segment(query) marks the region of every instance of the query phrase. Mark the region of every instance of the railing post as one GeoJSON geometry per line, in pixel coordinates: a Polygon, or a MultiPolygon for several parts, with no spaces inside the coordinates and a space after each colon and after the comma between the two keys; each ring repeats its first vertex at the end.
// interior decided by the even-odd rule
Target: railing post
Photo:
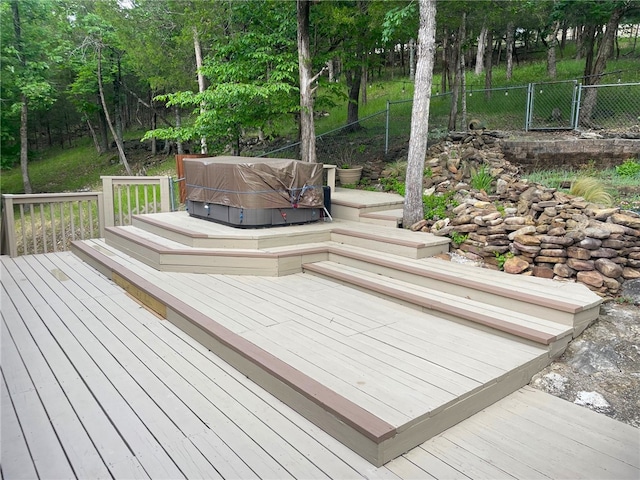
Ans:
{"type": "Polygon", "coordinates": [[[107,176],[101,176],[103,187],[103,205],[104,223],[104,227],[112,227],[115,225],[114,212],[113,184],[113,177],[107,176]]]}
{"type": "MultiPolygon", "coordinates": [[[[4,202],[4,222],[3,226],[5,231],[4,234],[8,248],[8,252],[11,257],[14,257],[18,256],[17,251],[17,244],[15,236],[15,225],[14,212],[13,195],[9,194],[2,195],[4,202]]],[[[6,251],[6,247],[2,249],[6,251]]]]}
{"type": "Polygon", "coordinates": [[[166,176],[159,178],[160,190],[161,212],[171,212],[171,190],[170,186],[171,178],[172,177],[166,176]]]}
{"type": "Polygon", "coordinates": [[[98,218],[99,230],[99,238],[104,238],[105,220],[104,194],[103,192],[97,192],[97,198],[96,196],[97,202],[98,218]]]}

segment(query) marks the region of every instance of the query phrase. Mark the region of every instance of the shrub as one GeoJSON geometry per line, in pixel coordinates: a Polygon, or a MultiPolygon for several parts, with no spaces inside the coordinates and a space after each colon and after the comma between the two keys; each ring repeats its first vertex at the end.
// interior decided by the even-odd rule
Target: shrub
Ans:
{"type": "Polygon", "coordinates": [[[482,166],[478,171],[472,174],[470,182],[472,188],[479,190],[483,190],[487,193],[490,193],[493,179],[486,166],[482,166]]]}
{"type": "Polygon", "coordinates": [[[629,159],[622,164],[615,167],[616,175],[624,177],[631,177],[631,178],[640,176],[640,162],[632,159],[629,159]]]}
{"type": "Polygon", "coordinates": [[[460,204],[453,198],[455,192],[450,191],[440,195],[427,195],[423,196],[424,214],[424,218],[428,220],[438,220],[446,218],[448,209],[454,208],[460,204]]]}
{"type": "Polygon", "coordinates": [[[572,195],[583,197],[587,201],[607,206],[613,205],[613,198],[608,192],[607,193],[599,180],[593,177],[581,177],[574,181],[569,192],[572,195]]]}

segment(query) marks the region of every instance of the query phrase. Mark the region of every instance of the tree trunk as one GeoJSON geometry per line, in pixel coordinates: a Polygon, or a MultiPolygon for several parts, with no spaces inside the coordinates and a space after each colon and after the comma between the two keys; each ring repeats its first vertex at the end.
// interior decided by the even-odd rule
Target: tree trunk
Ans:
{"type": "Polygon", "coordinates": [[[452,85],[450,81],[448,83],[449,77],[449,62],[448,60],[451,54],[449,46],[449,34],[447,29],[445,28],[443,33],[442,40],[442,65],[441,84],[440,89],[441,93],[446,93],[448,85],[452,85]]]}
{"type": "Polygon", "coordinates": [[[329,59],[326,64],[328,71],[328,78],[329,82],[334,82],[334,64],[333,59],[329,59]]]}
{"type": "Polygon", "coordinates": [[[584,31],[583,46],[583,51],[585,52],[585,56],[584,85],[590,85],[592,80],[591,76],[593,69],[594,49],[596,42],[597,31],[600,27],[593,25],[585,27],[584,31]]]}
{"type": "Polygon", "coordinates": [[[403,224],[406,229],[418,221],[424,218],[423,193],[423,186],[424,164],[427,145],[429,110],[435,52],[436,8],[436,0],[419,0],[420,22],[418,37],[418,60],[416,68],[416,78],[413,103],[406,180],[406,189],[403,214],[403,224]]]}
{"type": "Polygon", "coordinates": [[[105,99],[102,78],[101,47],[98,47],[98,69],[97,73],[98,77],[99,94],[101,100],[106,122],[114,138],[118,150],[121,163],[124,165],[127,175],[131,176],[132,172],[126,157],[121,139],[118,136],[111,121],[109,113],[105,99]]]}
{"type": "Polygon", "coordinates": [[[411,81],[415,81],[415,47],[416,49],[415,41],[412,37],[409,41],[409,76],[411,81]]]}
{"type": "Polygon", "coordinates": [[[492,77],[492,60],[493,56],[492,45],[492,38],[493,32],[489,29],[486,36],[487,40],[487,48],[485,52],[485,99],[491,99],[492,77]]]}
{"type": "Polygon", "coordinates": [[[513,72],[513,58],[515,39],[515,26],[514,22],[509,22],[507,26],[506,45],[506,79],[511,81],[513,72]]]}
{"type": "Polygon", "coordinates": [[[476,75],[480,75],[483,71],[484,65],[483,60],[485,52],[486,44],[487,44],[486,40],[488,29],[484,24],[478,39],[477,52],[476,56],[475,73],[476,75]]]}
{"type": "Polygon", "coordinates": [[[556,62],[556,49],[558,42],[557,37],[560,27],[560,22],[556,21],[553,25],[552,32],[550,39],[548,43],[547,58],[547,73],[549,78],[555,79],[557,75],[556,62]]]}
{"type": "MultiPolygon", "coordinates": [[[[179,107],[175,104],[174,108],[176,120],[176,129],[179,131],[181,127],[181,115],[179,107]]],[[[184,148],[182,140],[179,137],[177,140],[177,154],[184,154],[184,148]]]]}
{"type": "MultiPolygon", "coordinates": [[[[106,119],[101,109],[98,113],[100,133],[100,141],[101,147],[100,154],[106,153],[110,149],[108,137],[108,129],[106,119]]],[[[98,95],[98,99],[100,102],[100,98],[98,95]]]]}
{"type": "MultiPolygon", "coordinates": [[[[618,26],[624,12],[624,8],[615,8],[608,21],[602,38],[600,42],[596,58],[592,68],[588,75],[589,81],[588,85],[596,85],[600,83],[601,76],[605,69],[607,60],[611,54],[617,32],[618,26]]],[[[584,93],[582,106],[580,112],[580,125],[592,126],[591,117],[597,101],[597,88],[587,88],[584,93]]]]}
{"type": "Polygon", "coordinates": [[[582,26],[577,26],[575,29],[575,37],[576,49],[575,60],[581,60],[583,55],[583,46],[584,34],[584,30],[582,26]]]}
{"type": "MultiPolygon", "coordinates": [[[[203,60],[202,59],[202,52],[197,27],[193,27],[194,45],[195,54],[197,71],[197,77],[199,89],[199,92],[202,93],[206,90],[204,75],[202,73],[203,60]]],[[[208,150],[206,138],[202,137],[200,140],[201,150],[201,154],[207,154],[207,150],[208,150]]],[[[204,103],[202,103],[200,110],[201,115],[204,113],[205,109],[204,103]]]]}
{"type": "Polygon", "coordinates": [[[88,118],[85,113],[85,120],[87,124],[97,152],[99,154],[104,153],[101,151],[101,147],[95,131],[91,123],[89,118],[88,118]]]}
{"type": "Polygon", "coordinates": [[[115,127],[116,133],[121,144],[125,143],[124,142],[124,128],[122,114],[122,97],[120,85],[121,85],[121,74],[120,58],[117,59],[117,73],[113,83],[114,95],[114,105],[115,127]]]}
{"type": "Polygon", "coordinates": [[[561,58],[563,58],[564,51],[566,46],[568,27],[567,21],[565,20],[564,19],[562,26],[562,31],[560,44],[559,46],[561,54],[561,58]]]}
{"type": "Polygon", "coordinates": [[[358,122],[359,118],[359,95],[362,72],[362,69],[358,66],[350,69],[346,72],[346,81],[348,89],[347,119],[346,124],[349,125],[348,131],[353,131],[361,128],[358,122]]]}
{"type": "MultiPolygon", "coordinates": [[[[449,118],[448,130],[452,131],[456,129],[458,110],[458,104],[460,96],[461,87],[464,83],[465,67],[463,47],[462,47],[465,41],[466,31],[466,13],[463,11],[462,20],[458,32],[456,42],[455,69],[456,70],[454,82],[452,90],[452,100],[449,118]]],[[[465,94],[463,89],[462,94],[462,98],[464,102],[465,94]]]]}
{"type": "Polygon", "coordinates": [[[366,65],[365,63],[362,67],[361,88],[361,101],[363,105],[367,105],[367,94],[368,74],[368,70],[366,65]]]}
{"type": "Polygon", "coordinates": [[[27,128],[28,110],[28,101],[26,95],[22,94],[21,97],[21,107],[20,130],[20,159],[21,171],[23,182],[24,193],[29,194],[33,193],[28,170],[28,132],[27,128]]]}
{"type": "Polygon", "coordinates": [[[313,104],[314,106],[312,83],[311,57],[309,39],[309,24],[310,0],[297,0],[297,36],[300,90],[300,134],[301,160],[313,163],[317,162],[316,157],[315,130],[313,112],[313,104]]]}
{"type": "MultiPolygon", "coordinates": [[[[20,135],[20,159],[21,171],[23,182],[24,194],[33,194],[28,169],[28,98],[23,92],[21,96],[20,135]]],[[[26,69],[27,64],[24,52],[21,33],[21,22],[19,12],[18,0],[13,0],[11,4],[12,11],[17,54],[24,71],[26,69]]]]}

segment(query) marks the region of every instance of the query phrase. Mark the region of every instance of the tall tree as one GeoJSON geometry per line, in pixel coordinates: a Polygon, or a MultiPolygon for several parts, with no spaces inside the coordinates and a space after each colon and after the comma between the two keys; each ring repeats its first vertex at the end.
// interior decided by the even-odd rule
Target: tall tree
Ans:
{"type": "MultiPolygon", "coordinates": [[[[32,194],[32,188],[28,171],[28,137],[27,133],[28,111],[28,99],[26,93],[22,91],[20,97],[20,163],[23,182],[23,187],[26,194],[32,194]]],[[[15,36],[15,48],[21,66],[26,72],[27,66],[27,61],[25,55],[22,36],[22,24],[20,18],[18,0],[13,0],[11,3],[15,36]]]]}
{"type": "Polygon", "coordinates": [[[62,42],[59,34],[64,28],[56,2],[45,0],[12,0],[0,3],[3,41],[2,50],[2,89],[3,151],[6,146],[3,140],[19,139],[19,158],[25,193],[32,193],[32,187],[29,175],[29,144],[28,137],[30,125],[29,112],[44,111],[54,103],[57,93],[51,80],[62,59],[60,53],[62,42]],[[14,124],[18,129],[15,136],[6,129],[14,124]],[[8,125],[3,124],[8,120],[8,125]]]}
{"type": "Polygon", "coordinates": [[[419,12],[420,24],[418,34],[418,57],[416,69],[416,83],[414,91],[406,180],[406,189],[403,216],[403,224],[407,227],[424,218],[423,189],[424,164],[427,146],[428,122],[433,71],[435,51],[436,9],[436,0],[419,0],[419,12]]]}
{"type": "Polygon", "coordinates": [[[314,80],[312,72],[312,62],[310,49],[309,30],[310,0],[297,0],[297,38],[300,92],[300,134],[301,152],[301,160],[316,163],[316,151],[313,109],[314,102],[313,95],[315,89],[312,85],[314,80]]]}

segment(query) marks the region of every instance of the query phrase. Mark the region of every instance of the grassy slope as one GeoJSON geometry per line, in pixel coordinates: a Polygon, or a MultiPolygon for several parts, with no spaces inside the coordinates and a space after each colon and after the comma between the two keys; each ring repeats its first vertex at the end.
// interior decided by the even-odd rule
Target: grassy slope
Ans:
{"type": "MultiPolygon", "coordinates": [[[[53,148],[32,156],[29,166],[31,180],[34,192],[51,192],[76,191],[88,189],[100,189],[100,175],[123,175],[125,170],[117,163],[117,155],[114,151],[99,157],[89,139],[84,139],[77,142],[77,146],[71,149],[53,148]]],[[[360,118],[385,110],[387,101],[394,101],[411,99],[413,94],[413,84],[406,78],[398,75],[391,79],[374,78],[369,86],[366,105],[360,105],[360,118]]],[[[513,79],[507,82],[504,61],[493,70],[493,87],[522,85],[532,81],[546,81],[546,65],[544,61],[538,62],[522,63],[514,68],[513,79]]],[[[344,125],[346,118],[346,96],[336,100],[337,106],[327,109],[330,115],[316,119],[316,129],[319,134],[333,130],[344,125]]],[[[617,82],[619,77],[622,82],[638,81],[640,77],[640,70],[636,59],[610,60],[607,70],[613,72],[621,71],[625,73],[610,76],[612,83],[617,82]]],[[[5,193],[19,193],[23,191],[20,169],[18,167],[8,170],[2,171],[0,177],[0,192],[5,193]]],[[[577,78],[583,73],[584,61],[562,60],[558,62],[558,80],[577,78]]],[[[146,170],[148,175],[166,174],[175,175],[174,161],[172,157],[165,159],[158,157],[154,167],[146,170]]],[[[484,89],[484,75],[476,76],[471,72],[467,72],[467,84],[469,88],[484,89]]],[[[279,122],[280,134],[293,130],[294,126],[291,121],[279,122]]],[[[433,78],[434,93],[439,90],[441,77],[437,73],[433,78]]],[[[408,102],[394,108],[410,110],[412,104],[408,102]]],[[[127,138],[140,138],[141,134],[130,133],[127,138]]],[[[568,50],[564,56],[568,58],[572,53],[568,50]]]]}

